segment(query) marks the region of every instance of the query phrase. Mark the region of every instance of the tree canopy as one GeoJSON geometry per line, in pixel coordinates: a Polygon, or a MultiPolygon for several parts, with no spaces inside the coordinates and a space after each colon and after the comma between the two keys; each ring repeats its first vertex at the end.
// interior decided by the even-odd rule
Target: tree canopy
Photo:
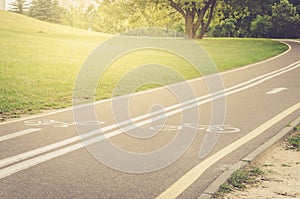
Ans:
{"type": "Polygon", "coordinates": [[[58,0],[32,0],[29,12],[29,16],[30,16],[37,19],[46,21],[56,23],[60,22],[60,9],[58,0]]]}
{"type": "Polygon", "coordinates": [[[15,0],[15,1],[9,4],[10,8],[11,11],[21,14],[26,14],[28,12],[29,6],[31,4],[27,3],[27,0],[15,0]]]}
{"type": "MultiPolygon", "coordinates": [[[[203,38],[204,36],[225,37],[251,37],[300,38],[300,0],[196,0],[97,0],[98,5],[92,4],[89,6],[81,0],[72,0],[76,3],[71,6],[63,8],[59,6],[59,0],[32,0],[29,9],[28,15],[38,19],[56,23],[60,23],[71,26],[81,28],[112,34],[126,32],[138,28],[157,27],[165,29],[167,31],[174,30],[180,33],[184,33],[188,38],[203,38]]],[[[10,6],[13,11],[25,14],[24,10],[28,8],[24,0],[17,0],[10,6]]]]}

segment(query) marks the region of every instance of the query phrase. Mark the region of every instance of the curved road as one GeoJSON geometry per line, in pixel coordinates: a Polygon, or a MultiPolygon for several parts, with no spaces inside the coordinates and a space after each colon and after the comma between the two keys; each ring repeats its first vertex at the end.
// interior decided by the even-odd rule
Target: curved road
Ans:
{"type": "MultiPolygon", "coordinates": [[[[82,143],[77,133],[72,109],[66,109],[47,114],[39,115],[14,121],[0,123],[0,198],[158,198],[198,198],[203,192],[222,172],[241,159],[272,137],[291,121],[300,115],[300,43],[293,41],[283,41],[291,47],[289,51],[275,58],[256,64],[220,74],[224,83],[226,99],[226,116],[225,125],[209,126],[212,111],[211,100],[219,100],[217,96],[210,96],[205,83],[210,76],[189,81],[197,96],[197,101],[177,107],[178,100],[167,88],[161,88],[139,93],[132,96],[129,103],[130,113],[137,126],[142,126],[148,134],[142,139],[138,139],[123,133],[115,124],[112,112],[111,99],[95,103],[98,121],[77,123],[92,130],[80,136],[85,139],[84,144],[88,145],[88,150],[82,143]],[[144,153],[157,150],[165,146],[179,134],[193,132],[195,136],[190,146],[181,157],[168,166],[149,173],[132,173],[122,172],[111,168],[101,163],[89,151],[99,151],[107,157],[115,155],[115,151],[103,143],[104,139],[98,131],[91,131],[100,125],[107,138],[117,146],[127,151],[144,153]],[[157,115],[166,116],[164,129],[151,123],[152,116],[147,114],[150,108],[157,104],[163,105],[165,112],[157,115]],[[199,158],[199,151],[205,140],[212,142],[206,143],[213,148],[204,158],[199,158]],[[200,115],[200,123],[196,124],[193,117],[189,118],[196,109],[200,115]],[[214,135],[217,140],[216,145],[206,137],[210,135],[214,135]],[[155,131],[160,132],[155,135],[150,134],[155,131]],[[184,114],[185,122],[181,123],[184,114]]],[[[133,165],[133,162],[117,157],[125,164],[123,168],[143,168],[154,167],[180,151],[182,147],[179,142],[174,150],[167,152],[143,165],[133,165]]],[[[172,88],[180,90],[181,84],[175,84],[172,88]]]]}

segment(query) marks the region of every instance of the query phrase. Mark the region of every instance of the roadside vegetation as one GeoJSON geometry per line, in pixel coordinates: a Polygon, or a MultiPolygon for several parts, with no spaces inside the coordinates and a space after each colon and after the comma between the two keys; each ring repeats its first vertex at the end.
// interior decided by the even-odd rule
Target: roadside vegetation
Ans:
{"type": "MultiPolygon", "coordinates": [[[[52,24],[34,19],[21,15],[8,12],[0,11],[0,83],[0,120],[18,117],[24,114],[32,114],[43,110],[56,109],[71,106],[72,94],[75,78],[82,64],[92,50],[98,45],[110,37],[111,35],[91,32],[60,25],[52,24]]],[[[220,71],[227,70],[263,60],[278,54],[287,50],[287,46],[275,41],[264,39],[246,39],[212,38],[198,41],[207,51],[218,67],[220,71]]],[[[199,77],[199,74],[190,66],[186,62],[167,53],[159,53],[156,51],[144,51],[134,53],[124,57],[112,65],[105,76],[101,81],[101,85],[97,90],[96,99],[101,99],[110,98],[115,85],[119,78],[127,71],[140,64],[146,64],[149,60],[173,67],[187,79],[199,77]]],[[[138,90],[145,90],[159,85],[147,85],[138,90]]],[[[166,84],[172,83],[179,80],[166,78],[166,84]]]]}
{"type": "Polygon", "coordinates": [[[214,198],[222,198],[222,196],[235,190],[241,190],[245,189],[247,185],[256,183],[256,178],[264,173],[259,167],[246,167],[248,168],[243,168],[238,170],[233,173],[231,177],[227,180],[227,182],[220,186],[219,190],[216,194],[215,192],[214,198]]]}
{"type": "MultiPolygon", "coordinates": [[[[243,190],[255,187],[261,183],[261,181],[266,181],[272,177],[267,176],[277,172],[273,170],[276,169],[286,167],[292,167],[299,164],[295,158],[296,163],[294,163],[289,161],[283,157],[279,154],[275,154],[271,151],[272,157],[274,162],[270,164],[268,161],[264,163],[264,158],[260,163],[256,163],[256,167],[245,167],[235,171],[227,181],[227,182],[220,186],[219,190],[215,193],[213,198],[227,198],[229,193],[237,191],[241,193],[243,190]],[[278,162],[277,157],[278,155],[282,160],[278,162]]],[[[279,149],[276,150],[277,152],[281,150],[282,151],[291,150],[299,152],[300,150],[300,125],[294,127],[294,132],[286,139],[284,143],[277,146],[279,149]]],[[[290,173],[283,173],[285,174],[279,173],[288,177],[290,173]]],[[[288,192],[284,192],[284,196],[288,196],[288,192]]],[[[283,180],[279,179],[274,180],[285,182],[283,180]]],[[[280,191],[280,195],[282,194],[280,191]]],[[[262,189],[257,188],[260,190],[262,189]]]]}
{"type": "Polygon", "coordinates": [[[300,151],[300,126],[298,126],[294,128],[294,131],[297,132],[297,133],[288,138],[287,143],[287,149],[293,149],[299,151],[300,151]]]}
{"type": "Polygon", "coordinates": [[[136,28],[153,27],[158,27],[183,33],[190,38],[203,38],[205,35],[217,37],[243,37],[300,38],[300,0],[269,0],[265,1],[257,0],[245,0],[241,1],[233,0],[158,0],[110,0],[92,1],[74,0],[70,1],[56,0],[37,0],[33,1],[17,0],[13,0],[10,6],[10,10],[38,19],[85,29],[93,29],[94,31],[110,33],[112,34],[125,32],[136,28]]]}

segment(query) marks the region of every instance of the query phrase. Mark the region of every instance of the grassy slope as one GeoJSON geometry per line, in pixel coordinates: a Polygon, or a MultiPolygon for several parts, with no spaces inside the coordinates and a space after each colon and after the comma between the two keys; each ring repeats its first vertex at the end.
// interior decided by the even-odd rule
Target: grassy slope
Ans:
{"type": "MultiPolygon", "coordinates": [[[[256,62],[261,61],[278,54],[288,49],[288,47],[275,41],[268,39],[244,39],[234,38],[236,39],[220,38],[217,39],[212,38],[208,39],[196,41],[207,51],[209,55],[214,61],[218,67],[219,71],[224,71],[256,62]]],[[[103,81],[100,81],[101,85],[97,90],[97,95],[96,99],[110,98],[113,90],[119,79],[121,79],[123,74],[129,72],[136,66],[151,63],[159,63],[167,66],[171,66],[186,79],[192,79],[200,76],[196,70],[183,60],[173,55],[156,51],[144,51],[134,53],[124,56],[110,67],[104,76],[103,81]]],[[[181,78],[174,76],[170,73],[169,75],[163,75],[163,84],[169,84],[180,81],[181,78]]],[[[142,90],[157,87],[157,85],[147,85],[137,90],[142,90]]],[[[130,89],[123,88],[125,89],[120,94],[131,93],[130,89]]],[[[153,74],[147,76],[154,76],[160,72],[158,71],[153,71],[153,74]]],[[[139,74],[141,79],[146,78],[142,76],[143,74],[139,74]]],[[[143,80],[135,80],[140,82],[143,80]]]]}
{"type": "Polygon", "coordinates": [[[41,109],[58,108],[70,106],[73,83],[81,64],[92,49],[108,37],[97,34],[89,33],[85,31],[43,22],[19,15],[1,11],[0,14],[0,72],[0,110],[4,118],[7,113],[11,117],[28,112],[34,112],[41,109]]]}
{"type": "MultiPolygon", "coordinates": [[[[81,65],[90,52],[100,43],[107,39],[109,36],[98,33],[90,33],[86,31],[59,25],[51,24],[26,17],[21,15],[0,11],[0,119],[15,117],[19,117],[21,114],[34,113],[41,110],[66,107],[71,105],[71,97],[75,79],[81,65]]],[[[236,39],[207,39],[198,42],[204,46],[216,63],[221,71],[241,66],[268,58],[277,54],[287,49],[286,46],[270,40],[236,39]]],[[[101,99],[110,97],[115,84],[120,77],[127,71],[140,64],[146,64],[149,60],[172,66],[186,78],[194,78],[199,75],[186,63],[178,58],[166,53],[157,53],[157,51],[150,51],[148,52],[140,52],[126,56],[113,65],[101,81],[101,87],[97,89],[97,99],[101,99]]],[[[165,83],[171,83],[178,80],[168,76],[165,83]]],[[[153,87],[153,85],[148,85],[140,89],[147,89],[153,87]]]]}
{"type": "Polygon", "coordinates": [[[215,62],[218,67],[220,71],[223,71],[261,61],[274,56],[288,49],[288,47],[282,44],[272,40],[268,39],[237,38],[232,39],[224,38],[211,38],[213,39],[202,40],[198,42],[203,45],[215,62]]]}

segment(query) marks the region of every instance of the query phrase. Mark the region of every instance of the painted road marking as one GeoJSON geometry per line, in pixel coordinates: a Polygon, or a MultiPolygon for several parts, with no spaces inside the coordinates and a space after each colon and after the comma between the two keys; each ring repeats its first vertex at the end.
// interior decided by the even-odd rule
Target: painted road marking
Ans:
{"type": "Polygon", "coordinates": [[[49,119],[40,119],[38,120],[30,120],[24,121],[24,125],[31,126],[51,126],[55,128],[66,128],[71,126],[80,125],[90,126],[97,125],[101,125],[105,123],[105,122],[97,120],[98,121],[80,121],[69,123],[66,122],[49,119]]]}
{"type": "Polygon", "coordinates": [[[61,149],[57,151],[51,152],[43,155],[43,159],[42,160],[39,156],[28,160],[25,160],[24,162],[16,164],[6,168],[1,169],[0,172],[0,179],[11,175],[19,171],[29,168],[38,164],[52,159],[56,157],[58,152],[62,155],[69,153],[71,151],[75,151],[83,147],[81,143],[78,144],[69,146],[61,149]]]}
{"type": "MultiPolygon", "coordinates": [[[[1,170],[0,173],[0,179],[8,176],[17,172],[28,168],[49,160],[63,155],[74,151],[80,149],[84,147],[81,143],[76,144],[60,149],[51,152],[47,154],[39,155],[50,151],[49,149],[53,150],[58,146],[62,147],[63,146],[79,140],[80,139],[87,139],[92,136],[99,135],[99,133],[103,133],[109,130],[111,130],[119,126],[116,124],[112,124],[114,125],[104,127],[104,128],[81,135],[81,137],[78,136],[65,140],[40,148],[15,156],[0,160],[0,167],[4,165],[8,165],[8,162],[12,163],[21,162],[1,170]],[[23,160],[28,158],[32,158],[23,162],[19,161],[23,160]]],[[[205,96],[200,97],[196,100],[205,99],[201,101],[196,102],[195,99],[188,101],[193,104],[185,103],[183,104],[187,105],[181,108],[178,104],[167,108],[164,110],[173,110],[164,114],[156,116],[153,118],[147,119],[146,116],[151,114],[146,114],[133,119],[131,121],[141,121],[133,125],[127,125],[126,128],[130,130],[131,129],[151,123],[155,120],[161,119],[161,117],[167,117],[181,112],[181,111],[190,109],[206,103],[210,102],[215,99],[222,98],[224,94],[219,92],[211,95],[206,95],[210,98],[206,99],[205,96]],[[178,108],[174,110],[170,107],[176,107],[179,106],[178,108]]],[[[292,70],[297,69],[300,65],[300,60],[284,68],[285,70],[281,69],[276,71],[271,72],[248,81],[247,82],[252,84],[242,83],[238,85],[225,89],[225,95],[229,95],[243,91],[252,87],[260,84],[268,80],[278,76],[292,70]]],[[[98,137],[89,139],[84,144],[89,145],[103,140],[123,133],[120,128],[109,133],[102,135],[98,137]]],[[[122,125],[126,124],[125,120],[122,125]]]]}
{"type": "Polygon", "coordinates": [[[281,88],[276,88],[266,93],[268,95],[272,94],[276,94],[289,89],[283,87],[281,88]]]}
{"type": "Polygon", "coordinates": [[[274,125],[278,122],[286,117],[300,108],[300,102],[282,112],[258,127],[245,136],[234,142],[201,162],[183,176],[172,185],[166,190],[157,197],[157,199],[163,199],[176,198],[182,193],[200,177],[208,168],[227,155],[231,153],[238,148],[248,142],[252,140],[274,125]]]}
{"type": "Polygon", "coordinates": [[[200,125],[196,123],[183,123],[183,124],[179,126],[173,125],[167,125],[151,126],[147,128],[154,131],[177,131],[184,128],[189,128],[197,130],[206,130],[206,132],[213,133],[220,133],[224,134],[231,133],[237,133],[241,131],[239,128],[233,127],[230,125],[200,125]]]}
{"type": "Polygon", "coordinates": [[[21,136],[35,132],[39,131],[42,129],[40,128],[31,128],[24,130],[13,133],[6,135],[0,137],[0,142],[15,138],[21,136]]]}
{"type": "Polygon", "coordinates": [[[31,158],[33,157],[56,149],[73,143],[80,140],[80,138],[79,136],[75,136],[77,137],[70,138],[59,142],[42,147],[36,149],[23,153],[13,156],[0,160],[0,168],[14,163],[19,162],[26,159],[31,158]]]}

